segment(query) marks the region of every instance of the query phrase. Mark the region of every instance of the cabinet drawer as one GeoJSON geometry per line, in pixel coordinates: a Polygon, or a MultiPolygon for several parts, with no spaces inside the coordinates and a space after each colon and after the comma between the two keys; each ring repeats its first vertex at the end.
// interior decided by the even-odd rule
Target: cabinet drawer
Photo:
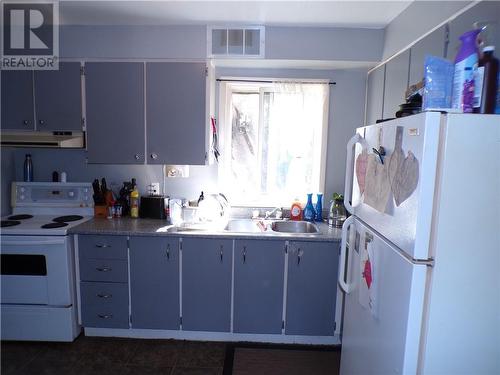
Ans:
{"type": "Polygon", "coordinates": [[[90,327],[129,328],[129,322],[128,283],[109,283],[81,282],[81,310],[83,326],[90,327]]]}
{"type": "Polygon", "coordinates": [[[80,259],[80,281],[93,281],[116,282],[128,282],[128,264],[127,260],[103,259],[80,259]]]}
{"type": "Polygon", "coordinates": [[[95,259],[127,259],[127,236],[113,236],[91,235],[80,235],[78,241],[80,258],[95,259]]]}

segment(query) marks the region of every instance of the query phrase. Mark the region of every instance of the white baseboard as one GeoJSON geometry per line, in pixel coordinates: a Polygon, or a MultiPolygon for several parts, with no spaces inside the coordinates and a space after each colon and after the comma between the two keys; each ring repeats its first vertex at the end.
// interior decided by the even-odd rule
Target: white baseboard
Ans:
{"type": "Polygon", "coordinates": [[[116,337],[131,338],[158,339],[173,339],[182,340],[207,341],[244,342],[278,343],[287,344],[300,344],[323,345],[340,345],[340,339],[338,335],[332,336],[309,336],[293,335],[271,334],[248,334],[215,332],[185,331],[176,330],[130,329],[93,328],[85,328],[84,332],[86,336],[116,337]]]}

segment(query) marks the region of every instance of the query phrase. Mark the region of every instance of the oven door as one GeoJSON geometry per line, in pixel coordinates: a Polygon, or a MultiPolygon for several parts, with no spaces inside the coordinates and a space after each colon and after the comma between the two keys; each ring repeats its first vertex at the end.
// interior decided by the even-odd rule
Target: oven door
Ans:
{"type": "Polygon", "coordinates": [[[72,305],[71,290],[71,278],[73,274],[72,248],[70,238],[66,236],[13,236],[5,235],[0,237],[1,249],[1,304],[30,304],[60,306],[68,306],[72,305]]]}

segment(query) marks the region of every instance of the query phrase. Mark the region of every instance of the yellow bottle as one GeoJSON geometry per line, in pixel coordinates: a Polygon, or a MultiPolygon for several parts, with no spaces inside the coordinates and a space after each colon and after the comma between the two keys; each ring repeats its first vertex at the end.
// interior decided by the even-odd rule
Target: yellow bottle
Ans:
{"type": "Polygon", "coordinates": [[[134,188],[132,192],[131,190],[130,197],[130,216],[133,218],[138,218],[139,216],[139,191],[137,190],[137,186],[134,186],[134,188]]]}

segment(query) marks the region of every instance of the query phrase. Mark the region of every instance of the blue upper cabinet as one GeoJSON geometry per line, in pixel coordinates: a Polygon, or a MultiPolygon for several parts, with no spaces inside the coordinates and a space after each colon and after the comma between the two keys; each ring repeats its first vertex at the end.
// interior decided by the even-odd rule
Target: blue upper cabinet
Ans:
{"type": "Polygon", "coordinates": [[[425,58],[427,55],[431,55],[443,58],[445,53],[446,39],[446,26],[442,26],[431,33],[411,47],[410,67],[409,78],[409,85],[415,84],[424,78],[424,68],[425,58]]]}
{"type": "Polygon", "coordinates": [[[204,165],[206,157],[205,136],[207,122],[206,99],[207,76],[205,63],[171,62],[146,63],[146,73],[147,163],[152,164],[175,164],[204,165]]]}
{"type": "Polygon", "coordinates": [[[338,243],[294,241],[290,243],[288,261],[288,278],[285,334],[292,335],[333,336],[335,329],[335,312],[337,289],[338,259],[339,260],[338,243]]]}
{"type": "Polygon", "coordinates": [[[1,71],[1,128],[15,130],[34,130],[33,83],[33,71],[12,70],[8,71],[1,71]]]}
{"type": "Polygon", "coordinates": [[[385,69],[385,65],[383,65],[368,74],[367,85],[366,110],[366,118],[365,125],[371,125],[375,124],[377,120],[382,118],[383,105],[384,91],[385,69]]]}
{"type": "Polygon", "coordinates": [[[63,62],[59,64],[59,70],[40,70],[34,72],[34,78],[36,114],[36,128],[40,131],[51,131],[58,130],[65,131],[82,131],[82,103],[81,80],[81,71],[79,62],[63,62]]]}
{"type": "Polygon", "coordinates": [[[282,330],[283,312],[284,271],[285,253],[285,241],[257,240],[235,240],[234,278],[234,324],[233,331],[239,333],[280,334],[282,330]]]}
{"type": "Polygon", "coordinates": [[[144,63],[128,62],[92,62],[85,65],[86,103],[87,141],[88,163],[125,164],[144,164],[145,160],[144,95],[144,63]]]}
{"type": "Polygon", "coordinates": [[[383,110],[383,119],[396,118],[396,113],[399,109],[401,104],[406,102],[405,93],[408,87],[410,56],[409,49],[389,61],[385,64],[386,68],[385,75],[383,110]]]}

